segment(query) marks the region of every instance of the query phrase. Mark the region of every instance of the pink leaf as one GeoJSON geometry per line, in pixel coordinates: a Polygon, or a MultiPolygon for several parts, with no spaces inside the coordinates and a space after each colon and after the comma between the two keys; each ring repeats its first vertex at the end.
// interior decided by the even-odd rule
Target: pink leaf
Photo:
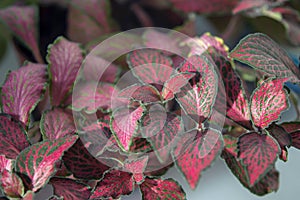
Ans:
{"type": "Polygon", "coordinates": [[[30,145],[27,137],[26,132],[24,129],[24,125],[16,120],[10,116],[5,114],[0,114],[0,135],[1,139],[0,148],[0,154],[2,154],[11,159],[15,159],[21,151],[30,145]]]}
{"type": "Polygon", "coordinates": [[[138,129],[139,121],[142,117],[144,113],[144,109],[143,106],[139,106],[138,108],[134,109],[129,109],[125,107],[124,108],[120,108],[114,111],[112,115],[111,125],[111,129],[120,145],[120,147],[127,151],[129,150],[133,137],[137,130],[138,129]]]}
{"type": "Polygon", "coordinates": [[[143,174],[145,169],[147,165],[148,160],[148,156],[142,156],[144,157],[130,159],[126,160],[124,164],[124,169],[129,172],[133,174],[134,181],[139,184],[143,182],[144,180],[144,174],[143,174]]]}
{"type": "Polygon", "coordinates": [[[89,198],[90,194],[90,188],[89,186],[71,179],[66,178],[62,178],[54,177],[55,178],[51,178],[50,183],[52,185],[54,192],[54,194],[60,197],[63,197],[64,200],[87,199],[89,198]]]}
{"type": "Polygon", "coordinates": [[[37,28],[38,20],[38,9],[34,6],[11,6],[5,9],[1,10],[0,11],[0,18],[6,23],[9,28],[17,38],[18,38],[32,51],[35,57],[36,61],[40,62],[38,63],[43,63],[43,60],[40,54],[40,52],[38,44],[38,26],[37,28]]]}
{"type": "Polygon", "coordinates": [[[234,9],[233,12],[233,14],[236,14],[240,12],[247,11],[251,9],[260,8],[265,6],[272,7],[276,5],[277,6],[282,3],[288,0],[274,0],[276,1],[268,0],[241,0],[234,9]]]}
{"type": "Polygon", "coordinates": [[[133,180],[132,175],[126,172],[124,172],[116,170],[113,170],[105,174],[104,178],[97,184],[91,196],[90,195],[90,199],[108,198],[110,197],[114,199],[118,199],[121,195],[127,195],[131,193],[134,189],[134,184],[133,180]]]}
{"type": "Polygon", "coordinates": [[[4,193],[8,196],[12,198],[19,198],[24,195],[24,191],[25,189],[22,181],[20,177],[16,174],[10,171],[5,170],[1,173],[0,174],[1,186],[3,190],[4,193]]]}
{"type": "Polygon", "coordinates": [[[189,185],[191,189],[195,189],[199,181],[201,175],[204,170],[209,167],[212,163],[221,153],[223,145],[223,141],[220,132],[216,130],[210,129],[200,131],[196,131],[185,133],[185,134],[177,145],[174,150],[174,157],[176,165],[183,174],[189,185]]]}
{"type": "Polygon", "coordinates": [[[101,109],[105,111],[111,109],[111,98],[113,93],[115,89],[113,85],[108,83],[103,83],[99,84],[96,82],[87,82],[89,83],[84,83],[78,86],[77,90],[76,91],[73,95],[72,109],[76,111],[80,111],[83,110],[88,113],[94,113],[99,109],[101,109]]]}
{"type": "Polygon", "coordinates": [[[158,51],[153,49],[144,49],[140,50],[135,50],[128,54],[127,58],[127,62],[129,66],[133,72],[134,75],[142,81],[142,82],[151,84],[151,83],[163,85],[170,77],[174,71],[174,69],[172,69],[172,60],[158,51]]]}
{"type": "Polygon", "coordinates": [[[95,157],[90,154],[83,144],[81,140],[79,140],[63,155],[63,160],[67,168],[73,173],[74,177],[81,179],[100,179],[103,175],[103,173],[109,169],[109,168],[96,159],[95,157]]]}
{"type": "Polygon", "coordinates": [[[140,187],[142,194],[143,200],[152,200],[156,199],[173,200],[173,199],[180,200],[185,200],[186,198],[185,192],[183,190],[179,183],[178,183],[172,179],[168,179],[164,180],[160,179],[155,179],[147,178],[146,177],[145,182],[142,183],[140,187]]]}
{"type": "Polygon", "coordinates": [[[9,74],[2,88],[1,93],[2,108],[3,112],[13,115],[26,125],[29,121],[29,115],[33,110],[41,99],[45,89],[46,83],[46,69],[44,65],[38,64],[28,63],[28,64],[9,74]]]}
{"type": "Polygon", "coordinates": [[[143,127],[141,128],[141,132],[142,136],[148,140],[153,148],[160,162],[165,163],[169,159],[172,146],[174,146],[175,137],[180,133],[182,126],[180,119],[180,117],[174,114],[170,113],[166,113],[163,111],[157,110],[151,112],[143,118],[143,127]]]}
{"type": "Polygon", "coordinates": [[[261,180],[272,168],[280,152],[280,148],[276,141],[271,137],[267,135],[263,134],[259,134],[255,132],[250,132],[252,133],[247,133],[243,135],[239,138],[238,147],[239,151],[238,154],[238,158],[242,160],[243,165],[245,166],[248,173],[248,182],[251,187],[261,180]]]}
{"type": "Polygon", "coordinates": [[[265,128],[274,121],[278,120],[280,116],[281,112],[288,108],[288,103],[287,101],[288,95],[286,91],[283,87],[283,82],[287,79],[275,79],[269,78],[261,83],[254,91],[251,98],[251,111],[253,123],[258,127],[265,128]]]}
{"type": "Polygon", "coordinates": [[[47,60],[49,64],[49,69],[51,81],[50,86],[50,95],[51,95],[50,99],[53,106],[58,106],[65,102],[64,101],[67,95],[70,91],[72,87],[77,76],[78,71],[82,63],[83,59],[82,51],[77,43],[71,42],[66,39],[62,37],[60,37],[55,40],[53,44],[48,47],[48,51],[47,60]]]}
{"type": "Polygon", "coordinates": [[[195,120],[201,124],[205,119],[209,117],[212,111],[212,108],[214,104],[217,93],[217,86],[218,78],[214,70],[214,65],[213,61],[209,58],[205,56],[192,56],[185,62],[182,65],[179,69],[180,72],[187,72],[196,73],[196,77],[193,78],[193,85],[187,85],[181,89],[180,93],[176,94],[177,100],[183,110],[195,120]]]}
{"type": "Polygon", "coordinates": [[[3,155],[0,155],[0,172],[1,174],[4,170],[11,171],[12,171],[13,164],[13,162],[14,164],[13,159],[9,159],[5,157],[7,156],[3,155]]]}
{"type": "Polygon", "coordinates": [[[41,125],[41,132],[43,135],[44,139],[46,138],[53,141],[59,138],[64,137],[68,135],[74,135],[75,133],[75,127],[74,120],[71,114],[66,112],[62,109],[58,108],[53,108],[55,109],[44,112],[42,117],[40,127],[41,125]]]}
{"type": "Polygon", "coordinates": [[[16,163],[16,172],[22,175],[21,178],[25,177],[30,180],[30,187],[34,191],[36,191],[45,185],[48,181],[55,173],[56,169],[55,168],[56,162],[60,160],[64,152],[70,148],[75,142],[77,139],[76,135],[71,137],[61,138],[54,141],[44,141],[31,146],[22,151],[17,158],[16,163]]]}
{"type": "Polygon", "coordinates": [[[265,35],[260,33],[251,34],[242,39],[236,47],[231,51],[230,55],[231,57],[256,69],[260,70],[264,72],[270,76],[275,76],[279,78],[288,78],[290,82],[299,83],[300,81],[300,71],[294,63],[288,56],[288,55],[279,45],[275,43],[272,39],[265,35]]]}

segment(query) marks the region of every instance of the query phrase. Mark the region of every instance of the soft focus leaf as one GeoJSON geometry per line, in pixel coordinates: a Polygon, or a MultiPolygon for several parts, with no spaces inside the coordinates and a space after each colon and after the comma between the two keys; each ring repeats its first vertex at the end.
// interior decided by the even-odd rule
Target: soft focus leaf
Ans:
{"type": "Polygon", "coordinates": [[[77,76],[78,71],[82,63],[83,59],[82,51],[79,45],[76,43],[69,41],[63,37],[60,37],[55,40],[53,44],[49,45],[48,50],[47,60],[49,64],[48,70],[50,74],[50,80],[51,78],[50,87],[50,98],[52,106],[58,106],[64,103],[66,96],[70,91],[77,76]]]}
{"type": "Polygon", "coordinates": [[[12,172],[5,170],[0,174],[0,179],[2,189],[3,187],[3,192],[8,196],[14,198],[20,198],[24,193],[24,186],[22,181],[20,177],[16,174],[12,172]]]}
{"type": "Polygon", "coordinates": [[[223,142],[221,134],[219,131],[212,129],[208,129],[206,130],[198,131],[194,131],[186,133],[180,140],[176,146],[174,150],[173,156],[176,164],[179,169],[183,174],[189,185],[191,189],[195,189],[199,181],[201,175],[204,170],[209,167],[212,163],[221,153],[223,146],[223,142]]]}
{"type": "Polygon", "coordinates": [[[0,138],[1,136],[0,143],[0,154],[2,154],[11,159],[15,159],[21,151],[30,145],[29,141],[27,137],[26,132],[24,129],[24,125],[16,120],[10,116],[5,114],[0,114],[0,138]]]}
{"type": "Polygon", "coordinates": [[[185,200],[186,198],[185,192],[183,190],[179,183],[178,183],[172,179],[166,179],[164,180],[160,179],[156,179],[146,178],[144,182],[142,183],[140,187],[142,194],[142,196],[143,200],[153,200],[155,199],[160,200],[164,199],[165,200],[174,200],[172,199],[181,200],[185,200]]]}
{"type": "Polygon", "coordinates": [[[233,14],[236,14],[240,12],[246,11],[258,8],[258,9],[264,7],[268,6],[269,7],[277,6],[282,3],[288,1],[288,0],[254,0],[241,0],[233,10],[233,14]]]}
{"type": "Polygon", "coordinates": [[[7,78],[2,88],[1,93],[1,97],[2,111],[6,113],[14,116],[22,122],[27,125],[29,121],[29,115],[33,110],[41,99],[45,89],[46,83],[46,69],[44,65],[38,64],[28,63],[28,64],[10,73],[7,78]]]}
{"type": "Polygon", "coordinates": [[[51,178],[50,183],[52,185],[54,192],[54,194],[60,197],[63,197],[64,200],[87,199],[89,198],[90,194],[90,188],[89,186],[71,179],[65,178],[61,178],[53,177],[55,178],[51,178]]]}
{"type": "Polygon", "coordinates": [[[129,109],[125,107],[121,108],[118,109],[113,112],[111,122],[111,129],[120,145],[120,147],[124,149],[126,151],[128,151],[132,142],[133,137],[137,130],[139,125],[139,122],[142,117],[144,113],[144,109],[143,106],[140,106],[135,109],[133,108],[129,108],[129,109]]]}
{"type": "Polygon", "coordinates": [[[270,76],[275,76],[279,78],[289,78],[289,81],[296,83],[300,83],[300,71],[284,50],[270,38],[266,35],[259,33],[251,34],[242,39],[236,47],[231,51],[230,56],[236,60],[246,64],[256,69],[260,70],[264,72],[270,76]]]}
{"type": "Polygon", "coordinates": [[[62,109],[58,108],[54,108],[53,110],[49,110],[43,113],[43,115],[40,123],[41,131],[43,135],[44,139],[48,139],[53,141],[59,138],[64,137],[68,135],[74,135],[75,133],[75,126],[73,118],[71,114],[66,112],[62,109]]]}
{"type": "Polygon", "coordinates": [[[287,91],[283,87],[283,83],[285,79],[279,79],[269,78],[261,83],[254,91],[251,97],[251,110],[252,118],[254,125],[261,128],[265,128],[269,126],[272,122],[278,120],[282,111],[286,110],[289,106],[287,101],[288,97],[287,91]]]}
{"type": "Polygon", "coordinates": [[[134,189],[134,184],[133,180],[132,175],[126,172],[124,172],[116,170],[113,170],[105,174],[104,178],[100,181],[99,181],[90,197],[90,199],[108,198],[110,197],[114,199],[118,198],[122,195],[127,195],[131,193],[134,189]]]}
{"type": "Polygon", "coordinates": [[[248,182],[251,187],[261,180],[272,168],[280,152],[280,148],[276,141],[271,137],[267,135],[263,134],[259,134],[255,132],[250,132],[252,133],[247,133],[243,135],[239,138],[238,147],[238,158],[241,159],[243,165],[245,166],[249,177],[248,182]]]}
{"type": "Polygon", "coordinates": [[[38,43],[38,26],[37,28],[38,20],[38,11],[36,7],[34,6],[10,6],[5,9],[1,10],[0,11],[0,19],[2,19],[17,38],[19,38],[33,53],[37,62],[42,63],[43,63],[43,60],[40,54],[38,43]]]}
{"type": "Polygon", "coordinates": [[[55,168],[56,162],[60,160],[64,153],[66,151],[74,144],[77,139],[76,135],[71,137],[60,138],[55,141],[44,141],[31,146],[22,151],[17,158],[15,170],[22,177],[30,180],[30,187],[34,191],[36,191],[45,185],[48,181],[55,173],[56,169],[55,168]]]}

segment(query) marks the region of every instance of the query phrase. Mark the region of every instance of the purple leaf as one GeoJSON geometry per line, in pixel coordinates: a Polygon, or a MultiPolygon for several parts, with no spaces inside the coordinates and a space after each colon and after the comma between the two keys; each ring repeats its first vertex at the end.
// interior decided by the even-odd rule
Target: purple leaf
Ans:
{"type": "Polygon", "coordinates": [[[135,109],[131,108],[129,109],[125,107],[121,108],[118,109],[113,112],[111,122],[111,129],[120,145],[120,147],[124,149],[126,151],[128,151],[132,142],[133,137],[136,132],[138,128],[139,122],[142,117],[144,113],[144,109],[143,106],[140,106],[135,109]]]}
{"type": "Polygon", "coordinates": [[[12,172],[4,169],[2,173],[0,173],[0,182],[4,193],[11,198],[19,198],[24,195],[24,186],[22,181],[20,177],[16,174],[12,172]]]}
{"type": "Polygon", "coordinates": [[[30,180],[30,188],[35,192],[46,184],[51,177],[55,174],[56,170],[55,168],[56,162],[60,160],[64,152],[70,148],[75,142],[77,140],[77,136],[71,136],[73,137],[60,138],[55,141],[44,141],[31,146],[22,151],[17,158],[16,163],[16,171],[21,177],[25,177],[30,180]]]}
{"type": "Polygon", "coordinates": [[[109,169],[108,167],[103,164],[90,154],[83,144],[81,140],[79,140],[63,155],[63,160],[67,168],[73,173],[74,177],[81,179],[100,179],[103,175],[103,173],[109,169]]]}
{"type": "Polygon", "coordinates": [[[246,168],[248,175],[248,182],[251,187],[261,180],[272,168],[280,152],[279,146],[275,140],[271,137],[267,135],[263,134],[259,134],[255,132],[250,132],[252,133],[247,133],[243,135],[239,138],[238,147],[239,152],[238,153],[238,158],[241,159],[242,163],[246,168]]]}
{"type": "Polygon", "coordinates": [[[55,177],[50,179],[50,184],[53,186],[54,194],[60,197],[63,197],[64,200],[87,199],[89,198],[90,194],[90,188],[89,186],[71,179],[65,178],[59,178],[55,177]]]}
{"type": "Polygon", "coordinates": [[[183,174],[189,185],[191,189],[195,189],[199,181],[201,175],[204,170],[209,167],[212,163],[221,153],[223,146],[223,142],[221,134],[218,130],[211,129],[200,131],[195,131],[186,133],[180,140],[180,141],[175,148],[173,154],[176,165],[183,174]]]}
{"type": "Polygon", "coordinates": [[[90,197],[90,199],[108,198],[110,197],[114,199],[118,199],[121,195],[127,195],[131,193],[134,189],[134,182],[131,174],[124,172],[116,170],[113,170],[105,174],[104,178],[100,181],[99,181],[90,197]]]}
{"type": "Polygon", "coordinates": [[[173,199],[180,200],[185,200],[186,198],[185,192],[183,190],[179,183],[178,183],[172,179],[168,179],[164,180],[160,179],[156,179],[146,178],[145,180],[140,186],[141,191],[143,200],[152,200],[156,199],[173,200],[173,199]]]}
{"type": "Polygon", "coordinates": [[[78,71],[82,63],[83,59],[83,54],[81,49],[77,43],[71,42],[66,39],[62,37],[60,37],[55,40],[53,44],[48,47],[48,51],[47,60],[49,64],[49,69],[51,81],[50,86],[50,98],[52,106],[58,106],[64,103],[66,96],[70,91],[77,76],[78,71]]]}
{"type": "Polygon", "coordinates": [[[1,94],[2,112],[13,115],[26,125],[29,121],[29,115],[33,110],[41,99],[45,89],[46,83],[46,69],[44,65],[38,64],[28,63],[28,64],[10,73],[7,78],[3,86],[2,87],[1,94]]]}
{"type": "Polygon", "coordinates": [[[10,116],[5,114],[0,114],[0,135],[1,139],[0,148],[0,154],[4,154],[7,158],[14,159],[18,156],[21,151],[30,145],[27,137],[26,132],[24,129],[24,125],[16,120],[10,116]]]}
{"type": "Polygon", "coordinates": [[[300,122],[286,122],[282,124],[279,125],[282,127],[289,133],[299,130],[300,130],[300,122]]]}
{"type": "Polygon", "coordinates": [[[43,113],[43,115],[41,119],[40,128],[41,126],[41,132],[43,135],[44,139],[48,139],[53,141],[59,138],[64,137],[68,135],[74,135],[75,133],[75,126],[73,118],[71,114],[66,112],[62,109],[58,108],[54,108],[53,110],[49,110],[43,113]]]}
{"type": "Polygon", "coordinates": [[[38,13],[38,9],[34,6],[11,6],[5,9],[1,10],[0,11],[0,18],[6,23],[9,28],[17,38],[18,38],[32,51],[35,58],[39,63],[43,63],[43,60],[40,54],[40,52],[38,44],[38,26],[37,28],[39,14],[38,13]]]}
{"type": "Polygon", "coordinates": [[[269,7],[278,6],[278,4],[282,3],[288,0],[277,0],[273,1],[269,0],[241,0],[234,9],[233,12],[233,14],[238,14],[236,13],[247,11],[253,9],[258,8],[258,9],[264,6],[269,7]]]}
{"type": "Polygon", "coordinates": [[[158,51],[153,49],[143,49],[141,50],[135,50],[128,54],[127,58],[127,62],[129,66],[133,72],[133,74],[143,82],[146,83],[150,84],[152,83],[162,85],[169,79],[174,71],[172,67],[172,60],[158,51]]]}
{"type": "Polygon", "coordinates": [[[264,72],[270,76],[275,76],[279,78],[289,78],[289,81],[296,83],[300,83],[300,71],[294,63],[288,56],[288,55],[279,45],[275,43],[272,39],[265,35],[260,33],[251,34],[242,39],[236,47],[231,51],[230,55],[231,57],[256,69],[260,70],[264,72]]]}
{"type": "Polygon", "coordinates": [[[300,131],[296,131],[291,133],[290,134],[292,138],[292,146],[298,149],[300,149],[300,131]]]}
{"type": "Polygon", "coordinates": [[[211,59],[205,56],[192,56],[185,62],[182,65],[179,69],[180,72],[188,72],[195,73],[199,73],[199,81],[196,80],[197,76],[193,80],[193,85],[187,85],[181,89],[180,93],[176,94],[177,100],[183,110],[195,120],[201,124],[205,119],[209,117],[212,111],[212,108],[214,104],[217,93],[217,86],[218,78],[214,70],[214,64],[211,59]]]}
{"type": "Polygon", "coordinates": [[[88,82],[78,86],[76,93],[74,93],[73,98],[72,109],[76,111],[86,110],[85,111],[85,112],[90,113],[95,113],[98,109],[107,110],[111,108],[111,101],[112,93],[113,95],[115,89],[113,85],[108,83],[103,83],[99,84],[96,82],[88,82]]]}
{"type": "Polygon", "coordinates": [[[278,120],[280,116],[281,112],[288,108],[288,95],[286,91],[283,87],[283,82],[287,79],[279,79],[269,78],[261,83],[254,91],[251,97],[251,110],[252,118],[254,125],[260,128],[265,128],[269,126],[272,122],[278,120]]]}
{"type": "Polygon", "coordinates": [[[156,110],[151,112],[143,118],[142,124],[141,131],[142,136],[147,139],[150,143],[154,150],[158,158],[161,163],[165,163],[169,159],[170,155],[171,147],[174,146],[175,137],[180,133],[182,126],[180,119],[180,117],[172,113],[165,113],[165,111],[156,110]]]}

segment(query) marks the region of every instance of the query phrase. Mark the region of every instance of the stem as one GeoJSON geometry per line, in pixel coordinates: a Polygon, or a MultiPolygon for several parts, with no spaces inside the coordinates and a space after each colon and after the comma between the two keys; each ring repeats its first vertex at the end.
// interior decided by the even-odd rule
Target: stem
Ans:
{"type": "Polygon", "coordinates": [[[234,15],[230,20],[226,28],[222,34],[222,39],[226,41],[227,40],[233,35],[236,30],[236,27],[238,23],[240,20],[240,16],[238,15],[234,15]]]}
{"type": "Polygon", "coordinates": [[[131,8],[132,10],[135,14],[139,20],[142,25],[142,26],[147,27],[152,27],[154,26],[153,22],[151,18],[143,9],[138,3],[135,3],[131,5],[131,8]]]}

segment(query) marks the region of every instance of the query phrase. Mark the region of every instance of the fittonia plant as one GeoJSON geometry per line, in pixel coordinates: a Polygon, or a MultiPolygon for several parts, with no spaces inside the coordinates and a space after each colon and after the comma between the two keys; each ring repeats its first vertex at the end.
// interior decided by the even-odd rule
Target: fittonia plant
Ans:
{"type": "MultiPolygon", "coordinates": [[[[85,60],[87,54],[91,49],[91,45],[83,46],[64,37],[59,37],[48,47],[47,56],[43,59],[38,47],[37,10],[34,6],[13,6],[0,11],[0,16],[15,37],[22,41],[31,52],[35,59],[25,63],[19,69],[9,73],[1,89],[0,139],[0,170],[1,187],[4,195],[3,199],[18,199],[31,200],[43,188],[47,185],[53,186],[53,195],[48,199],[118,199],[139,189],[143,199],[186,199],[186,195],[179,183],[172,179],[164,179],[163,175],[174,165],[184,177],[191,189],[196,189],[202,174],[218,157],[222,157],[231,171],[250,192],[259,195],[264,195],[279,189],[279,173],[274,165],[278,159],[287,161],[289,147],[300,148],[300,122],[278,123],[281,113],[289,108],[290,100],[289,91],[285,83],[300,84],[300,71],[283,49],[268,36],[261,33],[250,34],[244,38],[231,50],[224,44],[222,39],[207,33],[184,41],[178,41],[170,34],[146,30],[141,37],[128,35],[127,43],[140,39],[146,48],[154,45],[163,46],[159,41],[165,42],[173,49],[184,49],[188,56],[186,59],[167,51],[151,48],[136,49],[119,58],[116,63],[110,63],[100,55],[85,60]],[[258,73],[257,81],[247,85],[255,86],[254,90],[249,90],[238,69],[243,62],[258,73]],[[134,75],[135,83],[122,88],[116,83],[128,71],[134,75]],[[76,94],[73,90],[75,81],[81,92],[76,94]],[[105,71],[100,79],[97,75],[98,69],[105,71]],[[81,66],[83,66],[82,76],[78,79],[81,66]]],[[[101,5],[108,1],[88,1],[87,5],[81,5],[79,1],[72,1],[74,6],[87,13],[85,22],[96,23],[107,33],[113,30],[105,12],[93,12],[89,6],[101,6],[101,11],[105,11],[101,5]]],[[[176,8],[189,12],[196,1],[190,0],[183,5],[180,1],[172,0],[176,8]]],[[[241,12],[248,1],[241,1],[237,6],[235,1],[227,1],[230,9],[237,13],[241,12]]],[[[271,9],[275,9],[277,4],[268,1],[271,9]]],[[[249,6],[249,14],[254,8],[249,6]]],[[[196,9],[200,12],[202,7],[196,9]]]]}

